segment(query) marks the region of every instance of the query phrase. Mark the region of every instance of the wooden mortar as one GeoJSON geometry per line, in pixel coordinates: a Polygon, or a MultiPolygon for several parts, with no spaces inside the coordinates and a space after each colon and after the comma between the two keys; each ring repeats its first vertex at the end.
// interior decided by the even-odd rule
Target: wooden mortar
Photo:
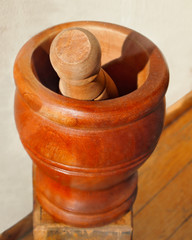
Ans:
{"type": "Polygon", "coordinates": [[[14,76],[16,84],[15,105],[15,118],[18,131],[24,147],[32,159],[35,166],[34,185],[35,193],[43,208],[57,220],[75,226],[83,227],[100,226],[115,220],[124,214],[131,208],[136,196],[137,188],[137,170],[152,153],[159,139],[163,126],[165,110],[164,96],[167,88],[169,75],[166,63],[159,49],[149,40],[140,34],[130,29],[109,23],[91,22],[74,22],[59,25],[46,30],[33,37],[22,47],[16,59],[14,69],[14,76]],[[84,101],[65,97],[59,94],[58,84],[59,78],[50,64],[49,55],[50,44],[55,36],[61,31],[70,27],[78,27],[86,29],[93,33],[100,43],[102,54],[101,64],[103,68],[115,82],[120,96],[113,99],[98,101],[84,101]]]}

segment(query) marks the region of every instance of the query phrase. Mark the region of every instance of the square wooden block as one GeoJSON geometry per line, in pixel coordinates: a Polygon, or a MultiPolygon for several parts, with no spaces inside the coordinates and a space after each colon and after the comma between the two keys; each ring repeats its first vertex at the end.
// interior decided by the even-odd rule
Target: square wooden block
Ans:
{"type": "Polygon", "coordinates": [[[43,210],[36,198],[34,201],[33,222],[33,228],[34,240],[72,240],[74,239],[83,240],[87,239],[92,240],[101,240],[99,239],[106,240],[128,240],[132,239],[132,211],[129,212],[117,221],[102,227],[90,228],[81,228],[69,226],[62,223],[56,223],[53,219],[47,212],[43,210]]]}

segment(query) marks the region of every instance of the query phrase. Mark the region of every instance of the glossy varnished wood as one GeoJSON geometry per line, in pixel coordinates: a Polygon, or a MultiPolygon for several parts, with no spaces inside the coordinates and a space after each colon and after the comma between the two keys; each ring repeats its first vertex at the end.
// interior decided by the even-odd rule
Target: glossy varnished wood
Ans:
{"type": "Polygon", "coordinates": [[[132,205],[136,196],[137,186],[137,170],[153,151],[157,143],[163,127],[165,110],[164,97],[168,84],[168,72],[166,64],[160,51],[151,41],[134,31],[126,28],[111,24],[94,22],[74,22],[55,26],[37,35],[27,42],[18,54],[15,64],[14,73],[17,88],[15,98],[15,119],[22,143],[37,167],[34,182],[37,196],[44,209],[60,221],[77,226],[88,227],[102,225],[115,220],[127,212],[132,205]],[[101,46],[102,54],[101,60],[103,68],[113,79],[118,89],[120,97],[99,102],[77,100],[58,95],[58,78],[51,66],[49,60],[49,48],[53,38],[62,30],[73,26],[86,28],[96,36],[101,46]]]}
{"type": "Polygon", "coordinates": [[[122,217],[118,220],[110,224],[101,227],[87,228],[82,228],[72,227],[68,225],[62,224],[64,223],[55,222],[53,218],[41,207],[37,199],[34,197],[33,221],[33,230],[34,240],[45,240],[52,239],[50,240],[64,239],[83,240],[87,239],[92,240],[109,240],[107,239],[116,240],[132,240],[132,211],[129,212],[122,217]]]}
{"type": "MultiPolygon", "coordinates": [[[[191,125],[191,111],[192,101],[190,101],[191,92],[174,105],[168,108],[167,115],[165,121],[166,122],[171,118],[172,120],[169,125],[166,125],[158,146],[154,153],[149,159],[146,164],[141,167],[139,171],[140,179],[139,184],[140,186],[137,200],[134,206],[135,211],[134,224],[135,239],[160,239],[179,240],[181,239],[190,240],[192,235],[191,221],[192,222],[190,207],[186,212],[187,205],[185,201],[189,201],[191,194],[190,188],[191,180],[187,181],[190,163],[192,151],[191,146],[192,142],[191,125]],[[163,161],[162,168],[168,167],[168,172],[172,172],[171,179],[168,175],[160,174],[157,178],[156,161],[159,168],[159,161],[163,161]],[[178,205],[175,208],[174,206],[183,193],[183,182],[185,185],[185,192],[184,196],[178,205]],[[175,164],[175,157],[181,150],[184,154],[184,158],[177,157],[177,164],[175,164]],[[146,176],[148,175],[151,170],[153,172],[152,176],[153,180],[149,182],[146,176]],[[147,222],[145,217],[149,215],[152,219],[147,222]],[[166,192],[161,197],[157,197],[162,191],[166,192]],[[169,143],[174,131],[175,134],[171,141],[171,146],[169,143]],[[163,180],[163,186],[158,184],[163,180]],[[151,205],[155,201],[155,208],[151,205]],[[177,184],[173,182],[178,178],[177,184]],[[177,192],[175,192],[175,187],[178,187],[177,192]],[[183,144],[179,149],[179,143],[183,144]],[[156,192],[154,189],[159,186],[156,192]],[[184,171],[185,174],[179,175],[184,171]],[[161,211],[158,210],[160,205],[161,211]],[[169,210],[164,207],[168,206],[169,210]],[[169,184],[171,184],[169,188],[167,188],[169,184]],[[141,214],[143,210],[145,214],[141,214]],[[170,159],[168,163],[166,162],[170,159]],[[173,168],[174,165],[176,169],[173,168]]],[[[17,224],[0,235],[0,239],[6,240],[13,239],[17,240],[19,235],[24,240],[32,239],[32,213],[29,216],[17,224]]],[[[191,201],[188,206],[191,207],[191,201]]]]}

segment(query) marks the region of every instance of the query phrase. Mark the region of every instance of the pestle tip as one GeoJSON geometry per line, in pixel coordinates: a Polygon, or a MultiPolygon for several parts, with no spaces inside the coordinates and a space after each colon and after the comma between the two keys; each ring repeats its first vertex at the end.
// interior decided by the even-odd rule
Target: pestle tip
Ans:
{"type": "Polygon", "coordinates": [[[69,79],[73,80],[84,79],[90,76],[94,75],[98,73],[100,68],[101,55],[101,51],[100,46],[97,40],[93,34],[86,30],[81,28],[70,28],[64,30],[57,35],[53,41],[51,45],[50,54],[50,59],[53,67],[58,74],[60,78],[69,79]]]}
{"type": "Polygon", "coordinates": [[[78,28],[68,28],[59,33],[54,39],[51,45],[50,52],[50,59],[53,67],[57,73],[60,78],[59,85],[60,92],[65,96],[81,100],[101,100],[116,97],[118,93],[117,89],[111,78],[109,76],[101,67],[101,49],[98,41],[94,35],[86,29],[78,28]]]}

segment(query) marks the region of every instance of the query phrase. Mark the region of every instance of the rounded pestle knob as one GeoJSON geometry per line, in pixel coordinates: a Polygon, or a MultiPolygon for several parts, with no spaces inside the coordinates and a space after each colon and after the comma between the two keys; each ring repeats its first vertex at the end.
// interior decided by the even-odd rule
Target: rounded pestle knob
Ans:
{"type": "Polygon", "coordinates": [[[98,41],[94,35],[86,29],[78,28],[68,28],[59,33],[54,39],[51,45],[50,52],[50,60],[54,69],[57,73],[60,79],[59,84],[59,88],[62,94],[65,96],[81,100],[103,100],[109,98],[113,98],[118,96],[118,92],[116,87],[114,83],[110,77],[101,67],[101,49],[98,41]]]}

